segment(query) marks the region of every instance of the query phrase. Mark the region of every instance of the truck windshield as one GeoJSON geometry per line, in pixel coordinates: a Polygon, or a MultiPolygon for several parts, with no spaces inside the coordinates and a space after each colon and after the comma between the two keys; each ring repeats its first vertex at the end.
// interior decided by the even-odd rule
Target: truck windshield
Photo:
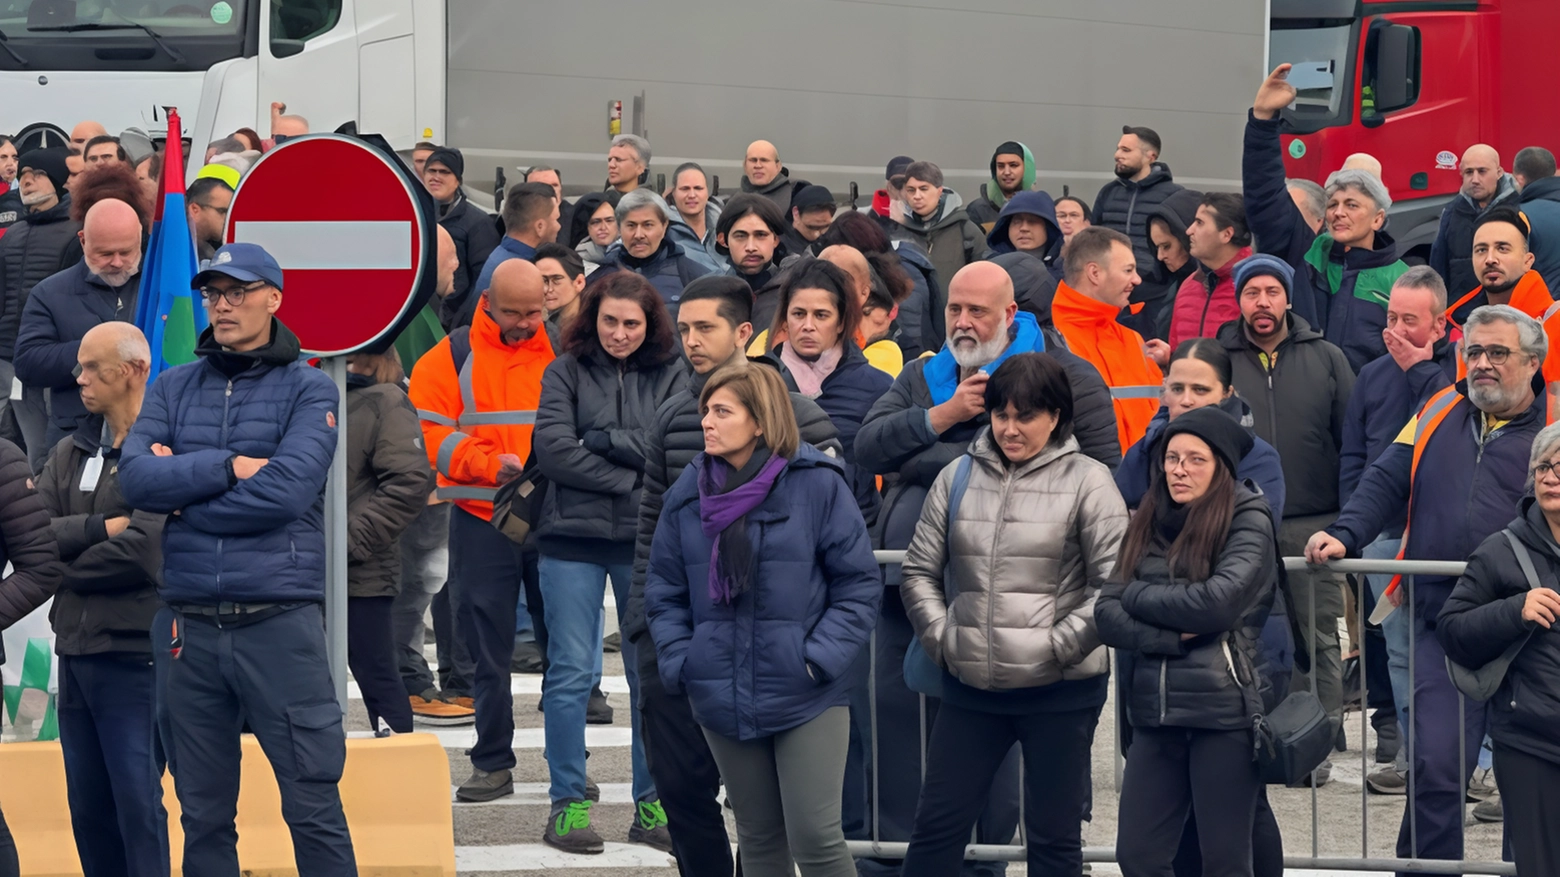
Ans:
{"type": "Polygon", "coordinates": [[[1343,23],[1332,26],[1272,29],[1270,43],[1270,68],[1286,62],[1292,65],[1288,80],[1297,88],[1297,98],[1293,106],[1284,112],[1284,119],[1296,132],[1308,132],[1347,121],[1352,109],[1351,88],[1353,78],[1351,49],[1355,29],[1352,23],[1343,23]]]}
{"type": "MultiPolygon", "coordinates": [[[[241,55],[249,19],[247,5],[258,0],[77,0],[0,0],[0,31],[8,35],[7,47],[26,60],[30,70],[143,70],[204,69],[217,61],[241,55]]],[[[10,53],[0,52],[0,69],[20,69],[20,63],[10,53]]]]}

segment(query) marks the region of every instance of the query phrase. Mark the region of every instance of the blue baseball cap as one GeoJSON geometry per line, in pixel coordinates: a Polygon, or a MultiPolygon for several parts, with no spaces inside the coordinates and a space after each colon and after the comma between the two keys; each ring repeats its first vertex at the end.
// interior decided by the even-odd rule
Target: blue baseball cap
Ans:
{"type": "Polygon", "coordinates": [[[230,243],[218,249],[213,257],[191,281],[191,289],[199,289],[215,276],[226,276],[245,283],[264,281],[279,290],[283,289],[283,271],[273,257],[260,245],[249,243],[230,243]]]}

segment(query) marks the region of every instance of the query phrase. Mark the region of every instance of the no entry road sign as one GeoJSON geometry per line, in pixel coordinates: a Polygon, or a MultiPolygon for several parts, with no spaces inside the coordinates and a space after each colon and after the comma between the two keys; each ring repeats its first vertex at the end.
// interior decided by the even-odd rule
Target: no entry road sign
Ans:
{"type": "Polygon", "coordinates": [[[433,223],[417,185],[393,156],[357,139],[324,133],[290,140],[267,153],[244,177],[230,206],[225,241],[261,244],[284,270],[283,303],[277,317],[298,336],[305,352],[322,356],[341,355],[370,347],[394,334],[426,297],[417,294],[425,276],[432,277],[433,223]]]}

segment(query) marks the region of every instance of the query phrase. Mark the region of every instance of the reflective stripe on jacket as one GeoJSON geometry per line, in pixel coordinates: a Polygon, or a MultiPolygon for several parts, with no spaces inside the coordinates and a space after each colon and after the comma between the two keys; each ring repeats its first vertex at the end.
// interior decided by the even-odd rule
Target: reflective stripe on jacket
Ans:
{"type": "Polygon", "coordinates": [[[1120,446],[1127,449],[1142,438],[1160,405],[1163,376],[1157,364],[1148,358],[1141,335],[1115,321],[1120,309],[1085,296],[1063,282],[1058,287],[1052,306],[1053,323],[1064,337],[1070,350],[1093,365],[1111,389],[1116,415],[1120,446]]]}

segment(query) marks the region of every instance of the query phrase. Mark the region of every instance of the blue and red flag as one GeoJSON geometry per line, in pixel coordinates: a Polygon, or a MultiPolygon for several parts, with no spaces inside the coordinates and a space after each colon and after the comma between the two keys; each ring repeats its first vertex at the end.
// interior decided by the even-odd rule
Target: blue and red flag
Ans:
{"type": "Polygon", "coordinates": [[[187,218],[180,118],[175,108],[167,111],[168,132],[155,207],[155,218],[143,266],[135,321],[148,340],[152,355],[150,379],[154,379],[162,370],[194,360],[196,340],[209,324],[205,309],[189,286],[198,269],[195,245],[187,218]]]}

